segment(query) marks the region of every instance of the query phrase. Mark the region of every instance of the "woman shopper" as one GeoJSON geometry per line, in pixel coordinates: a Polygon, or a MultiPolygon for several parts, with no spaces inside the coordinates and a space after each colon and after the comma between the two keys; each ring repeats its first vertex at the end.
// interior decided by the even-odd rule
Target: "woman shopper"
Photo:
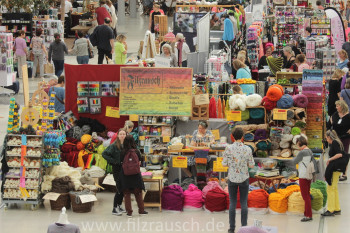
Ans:
{"type": "Polygon", "coordinates": [[[337,64],[337,68],[343,70],[346,74],[349,70],[347,66],[348,61],[349,63],[348,56],[347,52],[343,49],[338,52],[339,58],[339,60],[337,64]]]}
{"type": "Polygon", "coordinates": [[[290,46],[287,46],[283,48],[284,61],[283,66],[284,69],[290,69],[293,64],[294,64],[295,58],[295,54],[293,50],[290,46]]]}
{"type": "Polygon", "coordinates": [[[336,112],[336,109],[335,102],[340,99],[339,98],[341,90],[341,82],[342,78],[345,74],[345,72],[339,69],[336,69],[333,74],[331,80],[329,80],[329,93],[327,107],[328,105],[328,115],[331,116],[336,112]]]}
{"type": "Polygon", "coordinates": [[[347,104],[349,109],[350,109],[350,78],[347,78],[346,81],[345,85],[345,89],[342,90],[340,94],[340,100],[344,100],[347,104]]]}
{"type": "Polygon", "coordinates": [[[267,59],[267,57],[271,56],[273,50],[271,46],[269,46],[266,48],[265,55],[263,56],[259,59],[258,68],[260,70],[264,68],[264,66],[268,66],[267,59]]]}
{"type": "Polygon", "coordinates": [[[151,33],[155,33],[155,19],[154,19],[156,15],[164,15],[164,12],[163,14],[161,10],[160,12],[160,5],[156,4],[154,4],[153,7],[153,11],[151,11],[149,19],[149,31],[150,29],[151,33]]]}
{"type": "Polygon", "coordinates": [[[118,35],[116,39],[117,41],[115,45],[115,64],[118,64],[123,65],[126,63],[127,53],[127,49],[126,36],[121,34],[119,35],[118,35]]]}
{"type": "Polygon", "coordinates": [[[89,39],[85,38],[84,39],[84,35],[80,30],[78,33],[78,38],[74,43],[73,49],[70,51],[77,55],[77,63],[80,64],[88,64],[89,62],[90,57],[89,56],[89,49],[90,51],[93,47],[89,39]]]}
{"type": "Polygon", "coordinates": [[[32,78],[36,77],[37,67],[39,64],[40,76],[38,77],[44,77],[44,54],[47,60],[48,55],[47,51],[45,47],[43,39],[41,37],[43,33],[43,30],[41,29],[37,29],[35,36],[32,38],[31,42],[30,47],[32,50],[34,57],[34,61],[32,73],[32,78]]]}
{"type": "Polygon", "coordinates": [[[22,66],[25,65],[26,65],[27,51],[27,47],[25,39],[25,31],[19,31],[18,36],[15,40],[14,46],[15,50],[15,54],[17,58],[18,69],[18,73],[20,78],[23,78],[22,70],[22,66]]]}
{"type": "Polygon", "coordinates": [[[348,163],[349,159],[347,155],[344,155],[344,148],[342,143],[340,139],[339,139],[335,130],[328,130],[326,133],[326,139],[330,147],[329,152],[329,158],[327,162],[327,165],[325,173],[325,179],[328,184],[327,189],[327,211],[321,215],[324,216],[329,216],[340,215],[341,211],[339,201],[338,184],[339,178],[342,172],[345,172],[346,167],[348,163]]]}
{"type": "Polygon", "coordinates": [[[290,70],[296,72],[303,72],[304,69],[309,69],[310,67],[307,63],[306,58],[304,54],[300,54],[296,56],[295,61],[290,70]]]}
{"type": "MultiPolygon", "coordinates": [[[[120,182],[120,177],[119,175],[121,171],[121,154],[123,149],[123,145],[125,138],[127,134],[126,130],[122,128],[121,130],[120,128],[117,134],[118,136],[115,141],[115,142],[110,144],[105,150],[102,154],[103,158],[106,159],[107,162],[112,165],[113,175],[117,188],[120,182]]],[[[123,212],[125,214],[125,210],[121,207],[124,195],[122,191],[118,188],[117,191],[114,197],[114,200],[112,214],[114,215],[121,216],[123,212]]]]}
{"type": "Polygon", "coordinates": [[[133,193],[135,197],[138,207],[138,213],[141,215],[145,215],[149,213],[144,210],[144,204],[142,194],[142,190],[145,190],[144,184],[140,171],[136,174],[130,175],[125,175],[126,171],[126,166],[122,166],[125,162],[126,164],[125,157],[130,158],[129,155],[133,154],[138,157],[138,161],[134,160],[134,162],[138,162],[139,167],[141,163],[141,154],[139,150],[137,150],[135,142],[131,135],[127,135],[124,140],[123,147],[123,153],[121,154],[122,168],[120,174],[120,181],[119,186],[120,190],[124,193],[125,208],[127,213],[127,216],[131,218],[133,210],[131,204],[131,193],[133,193]]]}
{"type": "MultiPolygon", "coordinates": [[[[134,131],[134,123],[132,121],[128,120],[126,120],[123,129],[125,129],[127,134],[128,135],[132,135],[136,143],[137,139],[138,141],[138,136],[137,127],[134,131]]],[[[112,136],[111,141],[111,145],[116,139],[118,134],[116,133],[112,136]]]]}
{"type": "Polygon", "coordinates": [[[237,71],[235,79],[241,79],[246,78],[251,79],[251,72],[249,68],[244,63],[237,59],[236,58],[233,62],[233,66],[236,71],[237,71]]]}
{"type": "Polygon", "coordinates": [[[55,41],[50,44],[48,58],[48,62],[52,62],[50,61],[52,60],[55,67],[55,75],[58,77],[60,77],[63,72],[64,68],[64,54],[68,54],[68,50],[64,42],[61,41],[59,32],[54,34],[55,41]]]}
{"type": "Polygon", "coordinates": [[[116,30],[117,23],[117,19],[116,10],[111,0],[107,0],[106,3],[110,10],[111,16],[111,23],[110,25],[113,31],[114,37],[114,39],[117,35],[117,28],[116,30]]]}
{"type": "Polygon", "coordinates": [[[310,187],[312,180],[308,178],[307,169],[310,163],[313,163],[313,154],[311,150],[307,147],[307,140],[304,136],[300,136],[297,140],[297,145],[299,146],[300,150],[300,151],[295,159],[294,157],[293,164],[298,164],[299,182],[302,196],[305,203],[305,207],[304,218],[301,219],[301,222],[305,222],[312,221],[312,210],[311,206],[310,187]]]}
{"type": "Polygon", "coordinates": [[[178,67],[178,65],[176,55],[171,52],[172,50],[171,46],[168,44],[164,44],[162,47],[162,52],[161,56],[165,58],[169,58],[170,60],[170,67],[178,67]]]}

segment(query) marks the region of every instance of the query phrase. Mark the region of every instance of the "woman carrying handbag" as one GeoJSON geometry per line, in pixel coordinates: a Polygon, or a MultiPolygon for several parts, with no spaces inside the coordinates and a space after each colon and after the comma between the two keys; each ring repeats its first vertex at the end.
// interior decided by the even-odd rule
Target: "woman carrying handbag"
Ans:
{"type": "Polygon", "coordinates": [[[89,39],[84,38],[84,34],[80,31],[78,33],[78,38],[80,38],[75,41],[73,48],[70,52],[71,52],[77,56],[77,63],[80,64],[88,64],[90,58],[93,58],[92,47],[91,43],[89,40],[89,39]]]}

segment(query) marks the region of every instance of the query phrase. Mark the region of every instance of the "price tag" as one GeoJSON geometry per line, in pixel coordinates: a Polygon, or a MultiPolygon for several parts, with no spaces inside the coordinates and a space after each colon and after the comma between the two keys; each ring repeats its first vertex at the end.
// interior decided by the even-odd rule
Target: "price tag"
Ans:
{"type": "Polygon", "coordinates": [[[116,186],[116,183],[113,177],[113,175],[107,175],[103,181],[102,184],[110,185],[115,186],[116,186]]]}
{"type": "Polygon", "coordinates": [[[145,136],[139,136],[139,140],[142,141],[146,140],[145,139],[145,136]]]}
{"type": "Polygon", "coordinates": [[[168,142],[170,142],[170,137],[168,136],[164,136],[163,139],[163,143],[168,142]]]}
{"type": "Polygon", "coordinates": [[[61,194],[59,193],[50,192],[46,194],[43,198],[43,199],[48,200],[56,201],[59,197],[61,194]]]}
{"type": "Polygon", "coordinates": [[[178,168],[187,168],[187,157],[183,156],[174,156],[172,160],[173,164],[173,167],[178,168]]]}
{"type": "Polygon", "coordinates": [[[237,121],[241,121],[241,111],[227,111],[226,114],[227,121],[232,121],[236,122],[237,121]]]}
{"type": "Polygon", "coordinates": [[[107,106],[106,109],[106,117],[119,118],[120,118],[119,109],[120,108],[116,107],[107,106]]]}
{"type": "Polygon", "coordinates": [[[287,110],[285,109],[273,109],[273,120],[287,120],[287,110]]]}
{"type": "Polygon", "coordinates": [[[95,195],[90,194],[88,195],[79,195],[79,197],[82,203],[92,202],[97,201],[97,199],[95,195]]]}
{"type": "Polygon", "coordinates": [[[138,121],[139,119],[138,115],[129,115],[129,120],[132,121],[138,121]]]}
{"type": "Polygon", "coordinates": [[[224,167],[222,164],[223,159],[222,157],[218,157],[216,160],[216,161],[213,162],[213,171],[216,172],[226,172],[228,171],[228,167],[224,167]]]}
{"type": "Polygon", "coordinates": [[[220,140],[220,133],[219,129],[214,129],[216,130],[211,130],[211,131],[213,135],[215,140],[220,140]]]}

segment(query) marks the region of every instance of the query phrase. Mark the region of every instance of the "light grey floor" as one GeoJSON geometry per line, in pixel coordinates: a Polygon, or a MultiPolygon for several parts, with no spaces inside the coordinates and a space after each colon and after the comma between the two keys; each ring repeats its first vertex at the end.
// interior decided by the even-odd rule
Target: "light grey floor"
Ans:
{"type": "MultiPolygon", "coordinates": [[[[123,216],[119,217],[111,215],[111,209],[114,193],[97,193],[98,200],[93,207],[92,212],[84,214],[78,214],[68,210],[69,222],[79,225],[82,233],[93,232],[227,232],[228,226],[228,213],[220,213],[212,214],[204,211],[175,213],[171,212],[161,212],[157,209],[147,209],[150,215],[141,217],[137,215],[131,220],[123,216]]],[[[345,233],[350,232],[350,225],[349,221],[350,215],[350,182],[339,184],[340,201],[343,215],[335,217],[323,219],[318,215],[314,215],[314,221],[307,223],[300,223],[301,216],[279,215],[255,215],[249,214],[249,225],[253,224],[254,219],[262,220],[264,226],[273,226],[277,227],[279,233],[345,233]]],[[[11,206],[8,210],[0,209],[0,233],[6,233],[14,232],[37,233],[46,232],[48,225],[58,220],[59,212],[50,210],[49,203],[45,202],[43,206],[35,211],[31,211],[28,206],[11,206]]],[[[140,40],[143,40],[144,34],[148,25],[148,18],[141,16],[133,20],[127,16],[126,21],[118,27],[118,32],[127,34],[129,49],[129,53],[133,54],[137,52],[140,40]]],[[[0,137],[1,143],[6,132],[9,98],[0,95],[0,137]]],[[[33,93],[37,87],[38,79],[30,80],[30,93],[33,93]]],[[[73,64],[77,64],[74,56],[67,56],[66,63],[73,64]]],[[[19,95],[15,96],[18,102],[23,104],[23,90],[19,95]]],[[[237,215],[237,227],[240,227],[240,215],[237,215]]],[[[11,91],[0,89],[0,93],[11,93],[11,91]]],[[[90,63],[95,64],[98,62],[96,57],[90,63]]],[[[134,210],[137,210],[135,203],[134,204],[134,210]]],[[[171,24],[172,19],[169,19],[169,24],[171,24]]]]}

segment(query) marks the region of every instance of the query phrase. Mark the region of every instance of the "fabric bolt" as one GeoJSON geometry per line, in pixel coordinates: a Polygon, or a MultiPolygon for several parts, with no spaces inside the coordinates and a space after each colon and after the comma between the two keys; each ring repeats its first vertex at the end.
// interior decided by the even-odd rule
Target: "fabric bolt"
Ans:
{"type": "Polygon", "coordinates": [[[327,202],[327,197],[328,199],[327,192],[327,183],[324,181],[318,180],[314,182],[311,185],[311,189],[315,189],[319,190],[322,193],[323,197],[323,207],[326,206],[327,202]]]}
{"type": "Polygon", "coordinates": [[[184,196],[183,189],[178,185],[171,185],[164,188],[162,192],[162,199],[161,204],[163,209],[168,210],[182,211],[184,202],[184,196]]]}
{"type": "Polygon", "coordinates": [[[217,187],[207,192],[205,200],[205,208],[210,211],[213,212],[223,211],[226,210],[226,205],[228,197],[227,193],[226,193],[221,189],[218,187],[217,187]]]}
{"type": "Polygon", "coordinates": [[[243,226],[247,226],[248,214],[248,200],[249,182],[249,178],[244,181],[240,183],[235,183],[230,181],[228,182],[229,198],[230,202],[229,211],[229,216],[230,228],[231,230],[235,230],[236,223],[235,222],[236,213],[237,195],[238,189],[239,191],[240,196],[241,214],[241,225],[243,226]]]}
{"type": "Polygon", "coordinates": [[[327,203],[327,207],[328,211],[332,212],[336,211],[340,211],[339,197],[338,186],[339,178],[341,174],[341,172],[333,172],[332,181],[332,185],[328,185],[327,188],[327,198],[328,196],[327,203]]]}
{"type": "Polygon", "coordinates": [[[311,188],[310,191],[310,195],[312,196],[311,205],[312,209],[316,211],[318,211],[322,209],[323,205],[323,195],[321,191],[317,189],[311,188]]]}
{"type": "Polygon", "coordinates": [[[204,201],[203,195],[201,190],[197,189],[199,188],[193,184],[190,184],[188,188],[184,193],[184,207],[201,208],[202,208],[204,201]]]}
{"type": "Polygon", "coordinates": [[[304,214],[305,217],[309,217],[312,218],[312,208],[310,192],[311,180],[307,180],[307,179],[300,178],[299,181],[301,193],[303,199],[305,204],[304,209],[305,209],[304,214]]]}

